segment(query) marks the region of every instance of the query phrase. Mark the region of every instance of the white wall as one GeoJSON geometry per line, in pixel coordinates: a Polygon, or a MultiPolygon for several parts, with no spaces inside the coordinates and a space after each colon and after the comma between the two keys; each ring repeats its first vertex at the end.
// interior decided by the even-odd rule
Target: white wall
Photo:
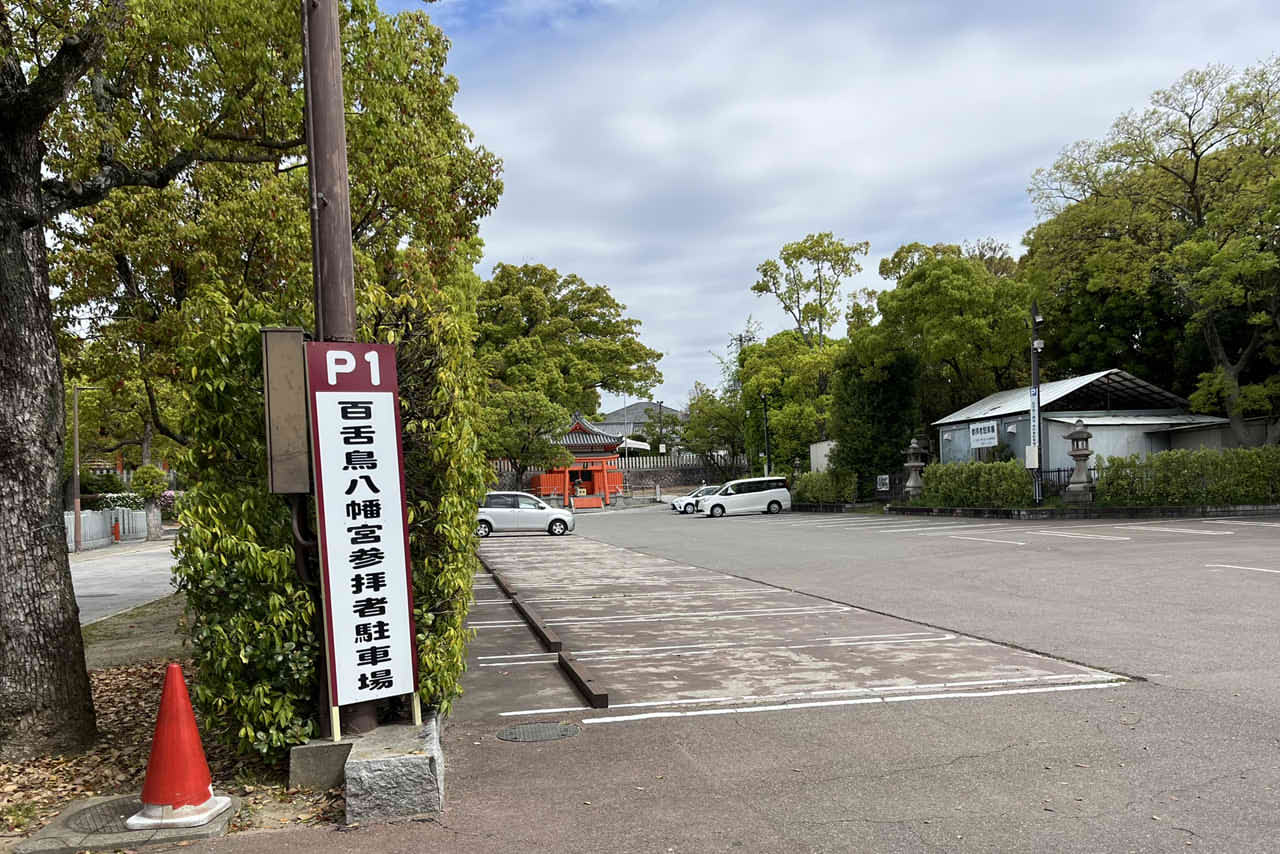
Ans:
{"type": "Polygon", "coordinates": [[[823,442],[812,443],[809,450],[810,454],[810,470],[814,472],[823,472],[828,470],[829,464],[829,458],[835,444],[834,440],[821,441],[823,442]]]}

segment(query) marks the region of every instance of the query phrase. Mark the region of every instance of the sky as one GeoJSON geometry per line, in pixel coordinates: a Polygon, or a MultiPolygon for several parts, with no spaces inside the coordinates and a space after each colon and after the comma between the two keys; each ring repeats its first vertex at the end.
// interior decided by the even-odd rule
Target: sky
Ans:
{"type": "MultiPolygon", "coordinates": [[[[641,340],[662,353],[663,382],[649,398],[683,407],[695,380],[714,386],[729,337],[755,318],[766,337],[791,325],[773,298],[752,294],[756,267],[790,241],[825,230],[848,242],[870,241],[862,272],[843,289],[886,287],[877,274],[878,261],[906,242],[954,243],[994,236],[1020,255],[1023,235],[1037,220],[1026,190],[1034,169],[1049,166],[1072,141],[1101,137],[1122,113],[1143,108],[1152,91],[1170,85],[1187,70],[1217,63],[1241,69],[1271,57],[1280,45],[1280,5],[1273,2],[932,2],[838,2],[719,0],[382,0],[384,10],[425,9],[452,41],[448,71],[460,80],[455,110],[482,145],[503,158],[505,191],[496,211],[480,225],[486,247],[481,276],[497,262],[543,264],[607,287],[641,324],[641,340]]],[[[624,404],[623,398],[605,394],[604,412],[624,404]]]]}

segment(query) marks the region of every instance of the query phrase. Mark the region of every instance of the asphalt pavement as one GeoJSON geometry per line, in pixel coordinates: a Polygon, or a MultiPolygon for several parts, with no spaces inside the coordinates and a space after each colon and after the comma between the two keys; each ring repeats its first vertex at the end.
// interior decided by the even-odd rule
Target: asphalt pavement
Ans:
{"type": "Polygon", "coordinates": [[[172,536],[159,541],[124,543],[70,554],[70,565],[81,624],[87,624],[172,594],[171,571],[174,562],[172,536]]]}
{"type": "Polygon", "coordinates": [[[478,577],[470,671],[445,731],[446,808],[439,818],[338,831],[323,829],[239,835],[201,847],[211,851],[489,851],[828,852],[865,851],[1275,851],[1280,824],[1275,806],[1280,785],[1280,635],[1273,626],[1280,601],[1280,518],[1035,523],[804,514],[712,520],[655,510],[581,514],[574,537],[495,537],[483,546],[491,563],[504,564],[521,591],[611,691],[609,710],[587,708],[485,576],[478,577]],[[512,743],[495,738],[499,731],[528,720],[573,724],[580,733],[550,742],[512,743]]]}

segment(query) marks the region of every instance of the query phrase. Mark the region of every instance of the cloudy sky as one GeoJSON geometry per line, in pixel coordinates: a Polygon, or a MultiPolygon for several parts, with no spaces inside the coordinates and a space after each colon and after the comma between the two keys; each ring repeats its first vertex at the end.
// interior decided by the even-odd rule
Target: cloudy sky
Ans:
{"type": "MultiPolygon", "coordinates": [[[[1280,45],[1280,8],[1272,2],[929,2],[811,2],[807,0],[443,0],[425,7],[454,43],[449,69],[461,82],[456,109],[481,143],[505,159],[505,190],[496,213],[482,224],[486,276],[494,262],[541,263],[607,286],[642,324],[643,341],[662,352],[664,381],[651,398],[682,406],[694,381],[718,383],[717,354],[752,315],[769,335],[789,325],[774,301],[750,293],[756,266],[786,243],[820,230],[872,245],[863,273],[846,287],[880,287],[878,260],[906,242],[960,242],[993,235],[1019,253],[1022,236],[1035,220],[1026,192],[1029,176],[1073,140],[1101,136],[1120,113],[1143,106],[1150,94],[1191,68],[1219,62],[1241,68],[1269,57],[1280,45]]],[[[384,0],[384,9],[423,8],[416,0],[384,0]]],[[[623,403],[608,397],[605,410],[623,403]]]]}

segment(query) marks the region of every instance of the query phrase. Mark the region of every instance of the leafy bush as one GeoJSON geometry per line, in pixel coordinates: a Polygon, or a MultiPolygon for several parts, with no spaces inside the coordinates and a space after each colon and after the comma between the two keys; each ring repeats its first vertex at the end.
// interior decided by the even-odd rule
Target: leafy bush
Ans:
{"type": "Polygon", "coordinates": [[[1019,461],[989,463],[969,462],[962,463],[930,464],[923,470],[924,490],[921,501],[928,506],[953,507],[1015,507],[1030,506],[1034,501],[1033,484],[1030,474],[1019,461]]]}
{"type": "Polygon", "coordinates": [[[147,499],[153,500],[159,498],[168,487],[168,477],[161,469],[153,465],[144,465],[137,468],[133,473],[130,485],[132,491],[147,499]]]}
{"type": "Polygon", "coordinates": [[[808,472],[799,477],[794,486],[794,500],[800,503],[827,504],[838,504],[856,501],[857,497],[856,487],[857,481],[855,473],[828,471],[826,472],[808,472]]]}
{"type": "Polygon", "coordinates": [[[277,313],[245,293],[235,306],[222,294],[207,289],[188,299],[185,311],[194,313],[179,351],[190,404],[184,430],[191,440],[179,464],[193,483],[180,507],[175,582],[185,595],[194,662],[191,697],[207,722],[205,732],[246,751],[279,758],[290,745],[303,742],[314,732],[312,692],[316,665],[323,652],[312,629],[314,609],[308,590],[296,574],[288,507],[266,489],[264,421],[261,397],[261,326],[299,323],[299,317],[277,313]]]}
{"type": "Polygon", "coordinates": [[[1136,456],[1107,458],[1099,463],[1096,498],[1099,503],[1114,506],[1154,506],[1264,504],[1280,502],[1280,446],[1268,446],[1257,448],[1178,450],[1155,453],[1141,459],[1136,456]]]}
{"type": "Polygon", "coordinates": [[[185,492],[167,489],[160,495],[159,504],[162,516],[166,520],[175,518],[177,510],[177,502],[184,496],[185,492]]]}
{"type": "Polygon", "coordinates": [[[82,509],[89,510],[102,510],[112,508],[124,508],[132,510],[143,510],[143,497],[135,492],[115,492],[93,495],[82,501],[82,509]]]}
{"type": "Polygon", "coordinates": [[[123,493],[129,490],[122,479],[114,472],[97,473],[86,469],[82,469],[80,479],[80,490],[82,494],[91,494],[98,495],[123,493]]]}

